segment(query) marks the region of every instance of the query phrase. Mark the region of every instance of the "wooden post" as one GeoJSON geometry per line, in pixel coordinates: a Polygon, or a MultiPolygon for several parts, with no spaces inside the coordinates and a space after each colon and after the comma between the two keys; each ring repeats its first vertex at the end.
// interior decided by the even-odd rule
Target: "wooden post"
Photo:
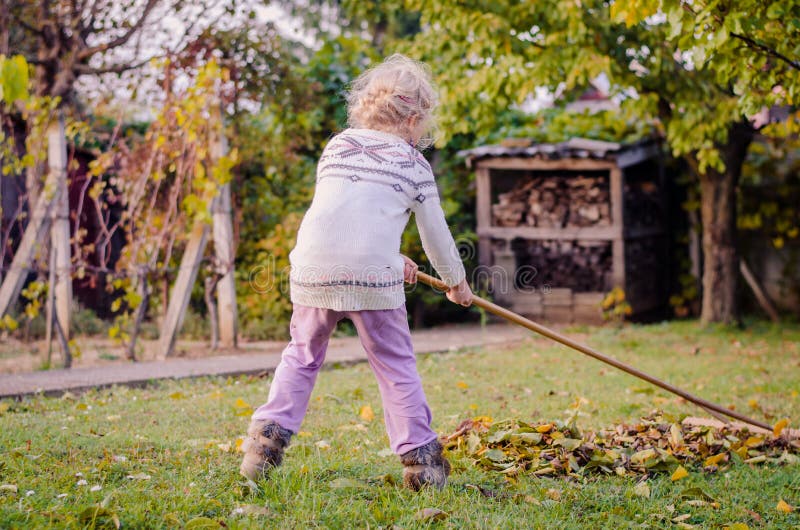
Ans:
{"type": "MultiPolygon", "coordinates": [[[[5,315],[17,299],[30,269],[30,264],[50,228],[51,218],[50,218],[56,191],[56,183],[59,179],[58,166],[52,163],[42,193],[38,193],[38,198],[35,204],[31,206],[30,219],[0,289],[0,316],[5,315]]],[[[48,137],[52,155],[53,146],[64,145],[63,129],[59,126],[64,123],[60,121],[51,125],[48,131],[48,137]],[[60,134],[62,140],[57,140],[60,134]]]]}
{"type": "Polygon", "coordinates": [[[55,302],[54,289],[56,281],[55,268],[55,262],[54,247],[51,245],[50,253],[48,263],[48,288],[46,306],[46,336],[45,338],[47,346],[47,363],[48,369],[51,365],[52,357],[52,336],[54,320],[54,310],[55,302]]]}
{"type": "Polygon", "coordinates": [[[610,168],[609,177],[612,225],[614,229],[614,236],[612,242],[612,281],[614,286],[625,289],[625,259],[623,203],[623,177],[621,169],[617,167],[610,168]]]}
{"type": "Polygon", "coordinates": [[[159,349],[162,357],[170,357],[173,353],[175,340],[183,322],[186,309],[189,303],[192,287],[195,282],[205,249],[210,227],[206,222],[197,222],[193,228],[185,251],[182,257],[177,278],[170,294],[167,314],[160,333],[159,349]]]}
{"type": "Polygon", "coordinates": [[[776,323],[780,322],[780,318],[778,313],[771,301],[750,269],[744,258],[740,258],[740,271],[746,281],[746,282],[753,292],[759,304],[768,315],[772,321],[776,323]]]}
{"type": "MultiPolygon", "coordinates": [[[[214,251],[216,259],[217,272],[220,276],[216,286],[217,306],[216,316],[218,320],[219,342],[222,347],[237,347],[237,319],[238,321],[234,269],[235,257],[231,214],[231,201],[230,182],[222,186],[212,208],[214,251]]],[[[220,133],[212,142],[212,156],[216,161],[227,153],[227,145],[224,135],[220,133]]]]}
{"type": "MultiPolygon", "coordinates": [[[[478,166],[475,171],[476,177],[476,212],[477,228],[480,235],[483,229],[487,229],[491,227],[491,193],[490,170],[484,167],[478,166]]],[[[479,235],[478,257],[480,265],[487,267],[492,265],[492,259],[491,240],[489,236],[479,235]]]]}
{"type": "Polygon", "coordinates": [[[58,120],[58,134],[50,135],[48,144],[48,159],[51,173],[56,175],[55,184],[56,188],[52,212],[53,218],[51,229],[51,244],[54,248],[55,264],[55,315],[68,341],[70,336],[70,319],[72,300],[69,211],[69,197],[67,179],[67,160],[66,139],[64,133],[64,116],[60,113],[58,120]]]}

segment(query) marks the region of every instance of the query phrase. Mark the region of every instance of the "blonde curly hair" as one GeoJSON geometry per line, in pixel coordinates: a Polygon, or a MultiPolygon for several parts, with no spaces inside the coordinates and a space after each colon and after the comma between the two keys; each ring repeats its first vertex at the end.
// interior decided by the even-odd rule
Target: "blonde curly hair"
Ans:
{"type": "Polygon", "coordinates": [[[393,54],[381,63],[364,72],[353,82],[347,95],[348,113],[348,123],[351,127],[373,129],[391,133],[410,141],[418,134],[420,138],[415,147],[422,148],[430,146],[433,142],[432,134],[435,127],[433,112],[437,102],[429,67],[423,63],[411,59],[401,54],[393,54]]]}

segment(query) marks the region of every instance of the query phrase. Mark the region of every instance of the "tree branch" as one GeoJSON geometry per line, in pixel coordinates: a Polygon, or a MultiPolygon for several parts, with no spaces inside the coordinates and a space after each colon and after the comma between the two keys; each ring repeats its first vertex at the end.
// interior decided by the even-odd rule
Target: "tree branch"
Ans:
{"type": "Polygon", "coordinates": [[[122,45],[126,43],[142,26],[153,8],[158,4],[160,0],[148,0],[139,19],[122,35],[108,42],[95,46],[90,47],[80,51],[77,55],[79,60],[84,60],[95,54],[104,52],[122,45]]]}
{"type": "Polygon", "coordinates": [[[109,66],[95,68],[84,64],[76,64],[73,69],[76,75],[93,75],[111,73],[122,73],[126,71],[137,69],[148,63],[153,57],[149,58],[133,64],[120,64],[109,66]]]}
{"type": "Polygon", "coordinates": [[[94,0],[91,4],[89,11],[88,18],[85,24],[82,24],[80,31],[81,38],[85,42],[89,35],[93,32],[93,28],[99,9],[98,4],[100,0],[94,0]]]}
{"type": "Polygon", "coordinates": [[[731,36],[740,40],[751,46],[760,50],[771,56],[786,62],[789,66],[797,70],[800,70],[800,62],[794,61],[768,46],[758,42],[749,37],[732,32],[729,32],[731,36]]]}
{"type": "Polygon", "coordinates": [[[28,31],[36,35],[40,35],[43,33],[43,29],[40,27],[35,27],[31,25],[24,20],[21,15],[17,15],[11,11],[10,16],[19,26],[28,31]]]}
{"type": "MultiPolygon", "coordinates": [[[[760,43],[749,37],[733,32],[729,32],[729,35],[746,43],[751,47],[758,49],[770,56],[777,58],[785,62],[791,67],[797,70],[800,70],[800,62],[794,61],[772,48],[764,44],[760,43]]],[[[696,17],[697,13],[691,6],[684,1],[681,4],[684,10],[696,17]]],[[[715,21],[721,26],[724,24],[724,20],[717,15],[712,14],[715,21]]]]}

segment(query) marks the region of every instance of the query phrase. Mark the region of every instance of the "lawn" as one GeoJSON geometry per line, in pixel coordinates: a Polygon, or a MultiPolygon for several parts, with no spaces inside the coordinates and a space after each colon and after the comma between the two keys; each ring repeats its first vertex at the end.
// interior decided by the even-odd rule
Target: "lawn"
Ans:
{"type": "MultiPolygon", "coordinates": [[[[450,454],[454,469],[449,486],[442,492],[413,493],[398,486],[402,467],[388,449],[376,386],[366,363],[322,372],[302,432],[294,439],[284,464],[254,493],[238,475],[237,439],[246,428],[250,407],[259,405],[266,396],[269,380],[248,377],[167,382],[142,389],[116,388],[72,396],[0,401],[0,528],[17,528],[114,526],[117,519],[123,528],[364,528],[368,527],[519,528],[800,528],[800,466],[750,465],[738,462],[711,474],[690,465],[688,477],[673,483],[668,473],[648,478],[649,498],[644,496],[636,478],[589,474],[576,478],[539,478],[524,474],[514,478],[476,467],[464,453],[450,454]],[[702,502],[685,492],[701,490],[714,501],[702,502]],[[423,509],[442,510],[438,518],[423,518],[423,509]],[[796,510],[788,513],[776,508],[781,499],[796,510]]],[[[543,422],[562,419],[579,406],[578,426],[585,431],[633,421],[657,408],[671,414],[702,414],[693,405],[558,345],[534,338],[508,349],[476,350],[421,356],[418,364],[434,414],[434,428],[443,435],[452,432],[463,419],[483,415],[499,420],[511,418],[543,422]]],[[[692,321],[620,328],[575,327],[567,331],[604,352],[684,388],[769,423],[788,416],[796,428],[800,414],[800,326],[751,323],[746,329],[702,328],[692,321]]]]}

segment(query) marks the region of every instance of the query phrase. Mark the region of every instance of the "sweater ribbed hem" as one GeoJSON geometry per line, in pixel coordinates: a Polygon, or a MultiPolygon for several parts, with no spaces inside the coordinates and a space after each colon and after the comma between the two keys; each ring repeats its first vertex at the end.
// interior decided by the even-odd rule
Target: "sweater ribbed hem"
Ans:
{"type": "Polygon", "coordinates": [[[405,302],[405,293],[401,285],[399,289],[363,288],[355,288],[344,289],[340,286],[308,288],[290,281],[290,298],[292,303],[312,307],[323,308],[338,311],[385,310],[400,308],[405,302]]]}

